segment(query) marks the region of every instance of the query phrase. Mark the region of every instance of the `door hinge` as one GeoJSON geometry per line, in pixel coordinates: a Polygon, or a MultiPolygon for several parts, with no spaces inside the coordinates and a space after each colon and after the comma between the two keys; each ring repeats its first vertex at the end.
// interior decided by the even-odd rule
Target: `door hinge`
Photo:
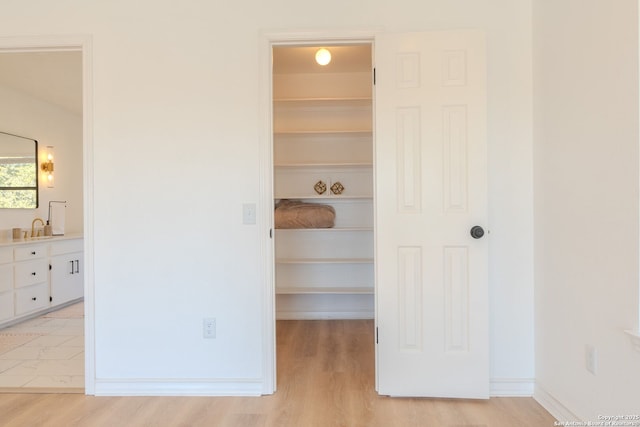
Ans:
{"type": "Polygon", "coordinates": [[[51,295],[50,297],[50,301],[51,303],[53,299],[51,295]]]}
{"type": "Polygon", "coordinates": [[[269,237],[272,238],[273,238],[273,229],[270,228],[269,233],[269,237]]]}
{"type": "Polygon", "coordinates": [[[376,68],[373,68],[373,85],[377,84],[376,83],[376,68]]]}
{"type": "Polygon", "coordinates": [[[49,270],[52,270],[52,266],[53,265],[49,264],[49,270]]]}
{"type": "Polygon", "coordinates": [[[378,327],[376,327],[376,344],[380,343],[379,342],[378,327]]]}

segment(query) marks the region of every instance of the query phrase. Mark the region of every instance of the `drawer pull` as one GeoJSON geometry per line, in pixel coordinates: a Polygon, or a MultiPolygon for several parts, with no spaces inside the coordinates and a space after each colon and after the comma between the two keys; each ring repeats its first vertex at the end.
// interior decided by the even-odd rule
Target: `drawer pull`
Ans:
{"type": "Polygon", "coordinates": [[[37,252],[33,251],[32,250],[31,255],[36,255],[36,253],[37,252]]]}
{"type": "Polygon", "coordinates": [[[37,300],[37,297],[32,297],[32,300],[35,301],[37,300]]]}
{"type": "Polygon", "coordinates": [[[36,272],[32,272],[31,274],[32,276],[36,276],[36,272]]]}

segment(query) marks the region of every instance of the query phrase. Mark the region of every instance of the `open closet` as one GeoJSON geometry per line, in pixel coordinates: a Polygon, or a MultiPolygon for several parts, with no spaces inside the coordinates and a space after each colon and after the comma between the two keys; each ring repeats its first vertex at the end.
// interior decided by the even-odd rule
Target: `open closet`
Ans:
{"type": "Polygon", "coordinates": [[[341,44],[332,46],[278,46],[273,48],[273,160],[274,164],[275,246],[276,319],[365,319],[374,317],[373,161],[372,60],[371,44],[341,44]],[[316,54],[321,47],[329,51],[332,59],[325,66],[316,62],[316,54]]]}

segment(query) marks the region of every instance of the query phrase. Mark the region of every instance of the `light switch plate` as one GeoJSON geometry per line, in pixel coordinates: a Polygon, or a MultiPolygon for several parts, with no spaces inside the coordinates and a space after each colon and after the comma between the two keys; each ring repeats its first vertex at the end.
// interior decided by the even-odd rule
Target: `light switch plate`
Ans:
{"type": "Polygon", "coordinates": [[[247,203],[243,204],[243,224],[256,224],[256,204],[254,203],[247,203]]]}

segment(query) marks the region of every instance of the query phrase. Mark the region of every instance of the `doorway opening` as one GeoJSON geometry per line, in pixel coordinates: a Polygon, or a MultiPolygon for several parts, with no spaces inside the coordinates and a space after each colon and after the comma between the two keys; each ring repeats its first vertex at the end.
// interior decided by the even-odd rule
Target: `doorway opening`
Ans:
{"type": "Polygon", "coordinates": [[[300,357],[316,357],[324,360],[330,355],[318,349],[328,347],[335,357],[335,369],[349,365],[348,359],[357,366],[366,366],[371,386],[375,377],[373,339],[375,307],[374,280],[373,90],[372,42],[351,42],[345,43],[272,45],[272,155],[274,219],[274,258],[276,338],[279,372],[299,365],[300,357]],[[364,361],[356,361],[357,355],[348,351],[349,343],[369,354],[364,361]],[[320,58],[322,54],[329,56],[329,62],[323,65],[320,58]]]}
{"type": "Polygon", "coordinates": [[[15,257],[7,258],[1,268],[14,268],[14,275],[2,277],[9,285],[0,292],[15,303],[2,305],[0,336],[0,387],[1,391],[85,393],[85,311],[83,301],[85,272],[83,235],[86,231],[85,198],[86,193],[85,166],[87,140],[84,83],[86,75],[85,40],[71,41],[43,40],[43,47],[33,47],[33,40],[25,40],[26,47],[0,45],[0,100],[0,110],[6,121],[0,121],[0,129],[38,139],[37,172],[41,174],[40,166],[48,153],[53,155],[55,182],[40,178],[38,208],[26,210],[1,210],[0,215],[0,232],[11,233],[11,227],[34,230],[35,218],[51,220],[52,227],[65,236],[39,240],[22,238],[12,241],[14,247],[4,248],[15,253],[15,257]],[[63,213],[57,209],[58,224],[51,216],[51,202],[64,201],[63,213]],[[29,247],[29,259],[19,254],[29,247]],[[34,280],[25,280],[23,273],[34,280]]]}

